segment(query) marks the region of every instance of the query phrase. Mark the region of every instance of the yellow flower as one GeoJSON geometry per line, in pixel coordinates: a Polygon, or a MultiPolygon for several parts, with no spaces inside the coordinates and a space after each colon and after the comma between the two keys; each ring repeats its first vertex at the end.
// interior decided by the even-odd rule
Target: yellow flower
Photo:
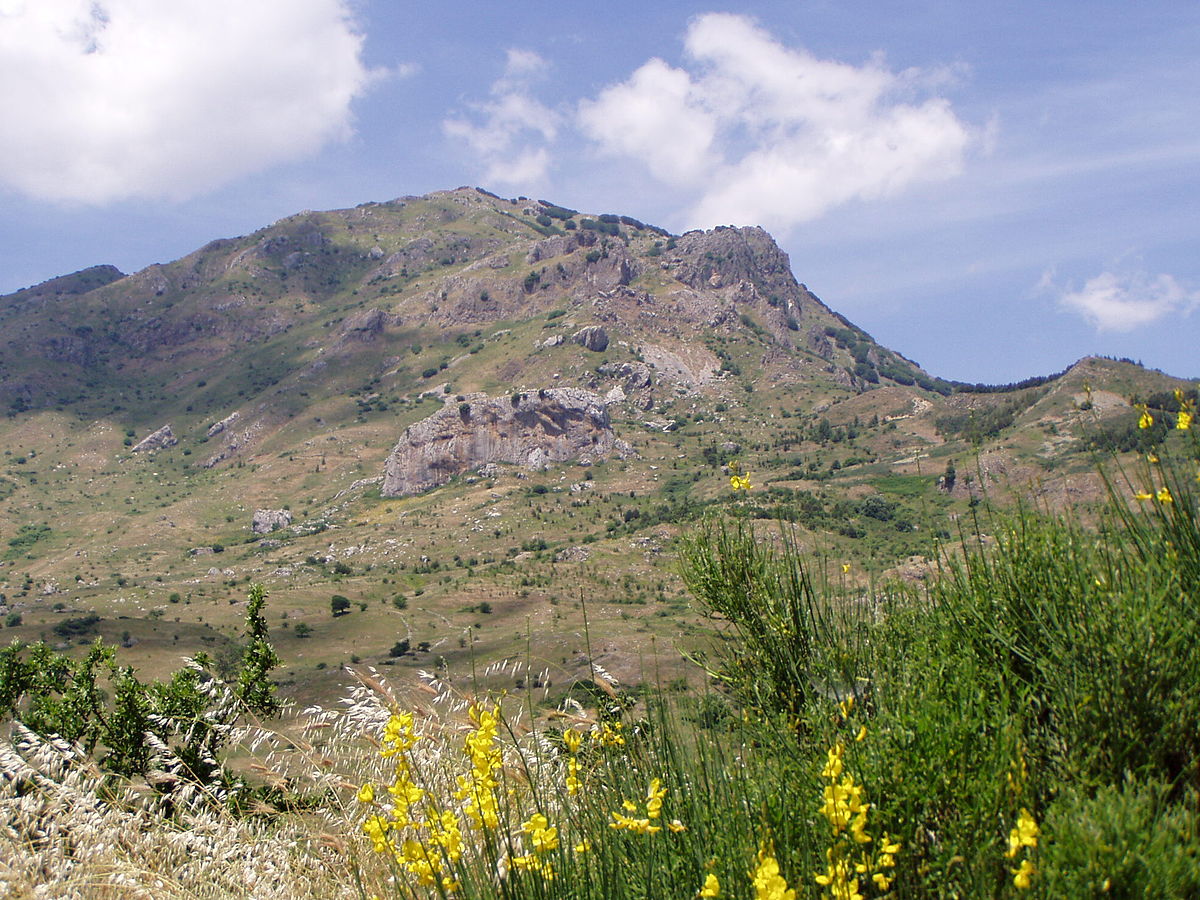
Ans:
{"type": "Polygon", "coordinates": [[[1143,430],[1148,429],[1153,426],[1154,420],[1152,416],[1145,405],[1140,405],[1136,408],[1140,410],[1140,415],[1138,423],[1138,427],[1143,430]]]}
{"type": "Polygon", "coordinates": [[[609,813],[615,821],[609,823],[609,827],[618,830],[626,830],[641,834],[655,834],[662,830],[661,826],[652,825],[649,818],[635,819],[616,812],[609,813]]]}
{"type": "Polygon", "coordinates": [[[580,854],[588,852],[591,848],[591,844],[589,840],[585,839],[579,843],[574,845],[573,849],[576,854],[580,854]]]}
{"type": "Polygon", "coordinates": [[[571,754],[577,754],[582,744],[582,735],[573,729],[569,729],[564,732],[562,736],[564,744],[571,754]]]}
{"type": "Polygon", "coordinates": [[[1147,501],[1153,499],[1154,495],[1149,492],[1143,490],[1138,492],[1134,494],[1134,498],[1140,501],[1147,501]]]}
{"type": "Polygon", "coordinates": [[[669,830],[675,833],[679,833],[685,831],[687,827],[677,818],[666,824],[669,830]]]}
{"type": "Polygon", "coordinates": [[[741,490],[749,491],[752,487],[750,480],[750,473],[746,473],[745,475],[741,476],[735,474],[730,476],[730,483],[732,490],[736,491],[741,490]]]}
{"type": "Polygon", "coordinates": [[[795,900],[796,894],[795,889],[788,889],[786,880],[781,876],[779,864],[765,843],[758,852],[758,864],[752,876],[755,890],[755,900],[795,900]]]}
{"type": "Polygon", "coordinates": [[[667,792],[666,788],[661,787],[661,782],[659,778],[653,779],[648,788],[646,802],[647,814],[649,818],[658,818],[661,814],[662,801],[667,792]]]}
{"type": "Polygon", "coordinates": [[[1164,486],[1156,493],[1156,499],[1160,502],[1166,504],[1173,503],[1173,497],[1168,487],[1164,486]]]}
{"type": "Polygon", "coordinates": [[[831,856],[825,873],[816,875],[815,880],[818,884],[830,888],[829,896],[837,900],[863,900],[863,896],[859,891],[859,879],[852,877],[849,862],[845,859],[835,859],[831,856]]]}
{"type": "Polygon", "coordinates": [[[581,782],[578,776],[579,763],[577,758],[573,756],[568,759],[567,774],[565,782],[568,795],[573,796],[581,789],[581,782]]]}
{"type": "Polygon", "coordinates": [[[412,747],[420,738],[415,733],[415,728],[414,718],[411,712],[394,713],[385,725],[383,740],[384,748],[380,751],[383,757],[393,757],[404,753],[412,747]]]}
{"type": "Polygon", "coordinates": [[[419,787],[405,776],[401,776],[387,789],[395,801],[397,812],[397,817],[419,803],[425,796],[424,790],[419,787]]]}
{"type": "Polygon", "coordinates": [[[392,827],[388,821],[379,815],[371,815],[363,824],[363,832],[371,839],[374,852],[384,852],[392,847],[388,834],[392,827]]]}
{"type": "Polygon", "coordinates": [[[431,817],[426,823],[430,833],[430,844],[441,848],[445,856],[452,861],[458,861],[461,857],[463,850],[462,837],[458,818],[453,811],[447,810],[436,817],[431,817]]]}
{"type": "Polygon", "coordinates": [[[860,742],[864,741],[867,736],[867,729],[866,725],[862,725],[860,729],[855,738],[856,742],[860,742]]]}
{"type": "Polygon", "coordinates": [[[1021,890],[1026,890],[1030,888],[1031,884],[1031,880],[1036,871],[1034,866],[1030,860],[1024,858],[1018,868],[1010,870],[1014,876],[1013,881],[1015,886],[1021,890]]]}
{"type": "Polygon", "coordinates": [[[710,872],[706,876],[703,885],[698,892],[698,897],[703,898],[716,898],[720,897],[720,885],[717,876],[710,872]]]}
{"type": "Polygon", "coordinates": [[[546,816],[540,813],[535,813],[521,827],[523,832],[529,835],[535,852],[542,853],[557,849],[559,845],[557,827],[550,826],[546,816]]]}
{"type": "Polygon", "coordinates": [[[618,722],[611,724],[604,722],[596,739],[603,747],[624,746],[625,740],[623,736],[620,732],[623,727],[622,723],[618,722]]]}
{"type": "Polygon", "coordinates": [[[842,564],[842,574],[848,574],[851,568],[849,564],[842,564]]]}
{"type": "Polygon", "coordinates": [[[551,861],[544,861],[537,857],[532,855],[522,856],[512,857],[510,860],[512,867],[521,870],[527,870],[536,872],[542,875],[544,879],[548,881],[553,880],[555,874],[551,861]]]}
{"type": "Polygon", "coordinates": [[[837,778],[841,773],[843,769],[843,761],[842,757],[844,750],[844,745],[840,742],[828,749],[827,756],[827,762],[822,772],[822,777],[829,778],[837,778]]]}
{"type": "Polygon", "coordinates": [[[1014,858],[1022,847],[1036,847],[1038,836],[1040,832],[1038,825],[1030,812],[1023,807],[1019,814],[1017,824],[1010,832],[1008,840],[1009,847],[1005,854],[1007,858],[1014,858]]]}
{"type": "Polygon", "coordinates": [[[356,795],[356,799],[362,803],[373,803],[375,796],[373,785],[366,783],[360,787],[356,795]]]}
{"type": "Polygon", "coordinates": [[[1176,424],[1176,429],[1185,431],[1190,429],[1192,423],[1193,417],[1191,413],[1182,409],[1177,415],[1176,424]]]}

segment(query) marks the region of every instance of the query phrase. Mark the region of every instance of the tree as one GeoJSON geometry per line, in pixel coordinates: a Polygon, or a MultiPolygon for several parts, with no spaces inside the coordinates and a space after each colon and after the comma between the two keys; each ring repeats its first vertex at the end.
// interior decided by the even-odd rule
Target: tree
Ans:
{"type": "Polygon", "coordinates": [[[342,595],[332,595],[330,602],[331,612],[334,618],[349,612],[351,605],[350,599],[342,595]]]}
{"type": "Polygon", "coordinates": [[[306,638],[311,634],[313,629],[308,625],[300,621],[293,630],[295,634],[298,638],[306,638]]]}
{"type": "Polygon", "coordinates": [[[943,475],[940,480],[940,487],[947,492],[951,491],[955,486],[957,474],[955,465],[953,460],[948,461],[943,475]]]}
{"type": "Polygon", "coordinates": [[[256,584],[250,587],[245,625],[246,646],[242,656],[242,667],[238,677],[237,695],[250,710],[261,715],[273,715],[278,709],[278,702],[275,696],[276,685],[267,678],[269,671],[276,667],[280,661],[268,639],[268,630],[262,610],[267,595],[262,585],[256,584]]]}

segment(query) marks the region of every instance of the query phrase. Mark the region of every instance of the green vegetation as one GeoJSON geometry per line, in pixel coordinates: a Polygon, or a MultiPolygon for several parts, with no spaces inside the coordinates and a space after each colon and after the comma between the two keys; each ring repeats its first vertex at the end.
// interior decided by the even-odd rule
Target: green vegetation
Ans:
{"type": "Polygon", "coordinates": [[[30,552],[38,542],[48,538],[52,533],[51,527],[46,524],[26,524],[19,527],[15,536],[8,540],[8,550],[5,554],[5,559],[15,559],[30,552]]]}
{"type": "MultiPolygon", "coordinates": [[[[307,737],[290,745],[320,762],[297,765],[304,778],[270,795],[279,824],[312,820],[336,855],[318,895],[352,889],[363,897],[647,898],[672,895],[772,898],[1195,896],[1200,888],[1200,623],[1191,586],[1200,578],[1200,524],[1195,476],[1200,454],[1187,405],[1172,420],[1181,440],[1129,470],[1106,475],[1109,499],[1094,528],[1030,508],[978,510],[975,530],[944,550],[936,576],[922,589],[895,583],[855,587],[856,558],[823,565],[801,550],[790,525],[757,520],[751,474],[730,476],[734,505],[710,508],[682,545],[681,577],[716,631],[691,654],[706,685],[693,693],[684,681],[625,689],[592,660],[548,700],[553,670],[528,665],[515,680],[526,696],[487,700],[486,672],[459,684],[441,656],[425,679],[433,700],[402,700],[374,675],[366,674],[347,711],[310,710],[307,737]],[[294,820],[283,810],[315,804],[320,816],[294,820]]],[[[79,665],[37,646],[0,655],[0,699],[36,732],[77,740],[116,773],[145,773],[149,746],[130,739],[130,715],[173,709],[187,721],[214,721],[202,669],[186,669],[161,686],[141,686],[98,644],[79,665]],[[109,665],[112,702],[100,696],[94,674],[109,665]],[[33,689],[31,679],[50,679],[51,690],[33,689]]],[[[240,673],[228,696],[265,713],[274,705],[267,674],[274,666],[258,587],[251,590],[240,673]]],[[[208,727],[156,737],[243,811],[251,788],[212,763],[222,744],[208,727]]],[[[882,524],[893,520],[917,483],[885,480],[856,502],[859,515],[882,524]]],[[[437,651],[405,638],[391,647],[393,661],[437,651]]],[[[283,871],[310,871],[303,842],[283,871]]],[[[580,609],[583,639],[591,632],[586,608],[580,609]]],[[[478,603],[468,611],[495,615],[495,606],[478,603]]]]}
{"type": "MultiPolygon", "coordinates": [[[[250,589],[245,626],[245,645],[236,679],[219,689],[208,654],[197,654],[194,665],[176,671],[169,680],[141,683],[131,668],[117,664],[116,651],[98,639],[80,662],[58,653],[42,642],[26,646],[17,641],[0,651],[0,718],[14,718],[42,737],[58,737],[95,756],[108,772],[126,776],[146,776],[153,766],[173,772],[174,779],[157,782],[168,793],[182,780],[197,785],[210,786],[217,783],[240,799],[250,791],[246,783],[223,770],[218,755],[229,738],[231,729],[245,714],[272,715],[277,709],[274,686],[267,676],[279,661],[269,643],[262,611],[266,593],[257,585],[250,589]]],[[[54,630],[62,636],[72,636],[92,631],[100,617],[93,615],[62,621],[54,630]]]]}

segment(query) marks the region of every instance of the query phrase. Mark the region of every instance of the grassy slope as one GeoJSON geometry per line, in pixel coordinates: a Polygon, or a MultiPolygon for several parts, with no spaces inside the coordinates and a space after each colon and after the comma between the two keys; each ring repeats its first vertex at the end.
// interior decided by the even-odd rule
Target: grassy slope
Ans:
{"type": "MultiPolygon", "coordinates": [[[[0,549],[6,549],[0,591],[23,620],[7,637],[54,640],[53,625],[94,609],[107,639],[129,632],[128,659],[151,672],[168,671],[182,655],[232,640],[248,580],[265,582],[289,688],[301,700],[339,692],[338,666],[354,659],[383,664],[397,639],[430,646],[395,662],[404,671],[500,659],[529,648],[564,684],[580,671],[577,605],[584,601],[615,672],[633,681],[656,652],[672,674],[700,622],[686,607],[674,564],[673,541],[707,503],[729,506],[723,445],[731,440],[760,492],[794,510],[815,553],[853,564],[852,579],[876,579],[910,556],[932,553],[933,537],[980,492],[1037,484],[1049,502],[1077,505],[1095,495],[1077,450],[1092,415],[1118,415],[1127,396],[1172,386],[1176,382],[1126,364],[1092,360],[1048,386],[1007,394],[939,395],[886,380],[866,393],[847,381],[852,353],[834,341],[829,361],[804,348],[804,332],[771,331],[776,311],[762,301],[714,328],[669,312],[695,294],[657,264],[655,232],[624,229],[642,270],[631,288],[649,292],[655,307],[617,295],[598,306],[583,251],[536,265],[548,273],[530,292],[517,287],[531,270],[524,254],[541,233],[522,207],[459,191],[334,213],[302,213],[248,237],[215,242],[182,260],[32,311],[12,303],[0,313],[7,345],[0,359],[9,385],[31,380],[51,397],[50,407],[0,419],[0,549]],[[354,482],[376,476],[401,430],[461,393],[579,383],[604,392],[622,379],[597,375],[599,365],[655,363],[649,410],[632,403],[612,407],[614,428],[639,451],[637,458],[523,474],[508,469],[494,483],[467,478],[418,498],[386,499],[354,482]],[[112,330],[87,367],[19,353],[72,325],[112,330]],[[980,455],[961,435],[938,433],[939,416],[1013,403],[1012,424],[985,439],[980,455]],[[248,448],[213,468],[202,467],[228,435],[205,436],[210,426],[235,411],[259,430],[248,448]],[[255,509],[286,507],[315,533],[254,539],[248,525],[255,509]],[[602,355],[569,343],[535,350],[548,336],[571,334],[603,313],[615,339],[602,355]],[[181,442],[169,450],[131,456],[128,445],[168,421],[181,442]],[[484,291],[520,314],[443,321],[450,306],[467,312],[484,291]],[[345,330],[356,316],[377,307],[392,316],[374,338],[345,330]],[[6,546],[25,525],[51,528],[32,545],[6,546]],[[938,491],[937,480],[952,459],[960,472],[954,491],[938,491]],[[333,593],[351,598],[351,613],[334,619],[328,604],[333,593]],[[1094,411],[1081,415],[1085,380],[1094,386],[1094,411]],[[875,494],[887,501],[866,515],[862,504],[875,494]],[[300,622],[314,629],[311,638],[294,635],[300,622]]],[[[805,314],[815,327],[845,328],[825,307],[809,304],[805,314]]]]}

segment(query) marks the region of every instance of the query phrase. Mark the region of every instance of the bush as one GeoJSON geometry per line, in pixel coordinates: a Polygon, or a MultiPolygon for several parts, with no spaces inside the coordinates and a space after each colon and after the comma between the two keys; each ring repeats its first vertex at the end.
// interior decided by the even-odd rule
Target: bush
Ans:
{"type": "Polygon", "coordinates": [[[94,631],[97,624],[101,621],[100,616],[94,613],[90,613],[84,616],[68,618],[54,625],[52,630],[57,635],[64,638],[80,636],[94,631]]]}
{"type": "MultiPolygon", "coordinates": [[[[1135,472],[1110,479],[1110,501],[1099,531],[1086,531],[1071,520],[1024,509],[1003,516],[983,506],[979,525],[990,541],[965,536],[956,554],[943,554],[938,574],[923,594],[903,585],[842,598],[806,566],[785,530],[777,542],[751,531],[751,522],[709,522],[686,541],[681,556],[685,581],[703,609],[727,629],[704,664],[710,676],[731,689],[747,720],[783,722],[794,739],[777,750],[795,759],[798,771],[820,771],[833,722],[857,720],[863,742],[844,742],[845,765],[871,790],[871,816],[900,840],[895,876],[898,896],[1016,896],[1027,883],[1045,897],[1197,896],[1200,860],[1196,806],[1200,777],[1200,621],[1190,585],[1200,582],[1200,545],[1193,443],[1182,465],[1162,452],[1135,472]],[[1005,856],[1006,834],[1024,819],[1041,838],[1005,856]]],[[[867,497],[858,512],[884,521],[894,510],[889,500],[867,497]]],[[[801,869],[824,866],[819,856],[801,863],[801,869]]]]}
{"type": "Polygon", "coordinates": [[[1133,779],[1100,787],[1094,793],[1073,785],[1053,800],[1046,814],[1045,832],[1052,837],[1040,851],[1041,883],[1045,896],[1066,898],[1145,897],[1177,898],[1200,897],[1200,825],[1195,798],[1180,804],[1170,802],[1171,786],[1161,782],[1139,782],[1133,779]]]}

